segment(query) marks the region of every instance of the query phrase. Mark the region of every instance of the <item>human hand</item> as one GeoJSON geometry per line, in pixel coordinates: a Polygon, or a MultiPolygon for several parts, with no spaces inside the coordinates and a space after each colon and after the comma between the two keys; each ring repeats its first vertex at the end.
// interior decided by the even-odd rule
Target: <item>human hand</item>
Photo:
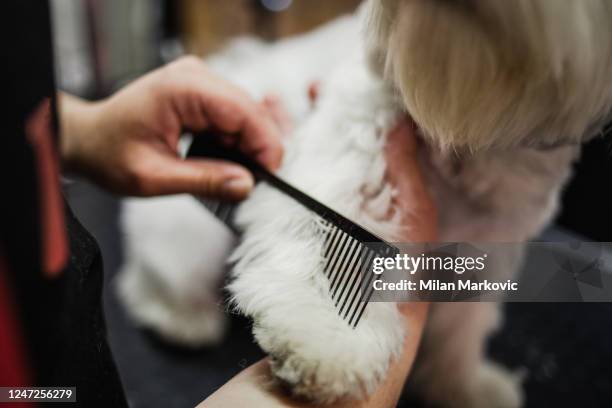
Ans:
{"type": "Polygon", "coordinates": [[[395,203],[395,209],[400,212],[403,231],[402,241],[419,243],[434,242],[438,239],[437,229],[438,225],[437,218],[437,209],[425,183],[418,159],[418,154],[422,146],[416,132],[417,128],[410,118],[404,116],[387,136],[385,152],[387,167],[386,178],[396,190],[395,203]]]}
{"type": "Polygon", "coordinates": [[[282,158],[280,131],[271,112],[269,103],[259,104],[244,92],[209,71],[203,62],[194,57],[185,57],[142,77],[104,101],[88,103],[66,95],[60,96],[60,116],[62,129],[61,154],[65,168],[82,173],[101,185],[116,193],[143,196],[184,193],[230,200],[243,199],[253,187],[253,177],[247,170],[236,164],[215,160],[179,159],[177,150],[180,134],[185,129],[196,131],[211,127],[226,133],[238,135],[238,147],[271,170],[278,168],[282,158]]]}
{"type": "MultiPolygon", "coordinates": [[[[242,371],[205,400],[196,408],[217,408],[249,406],[255,408],[313,408],[320,406],[306,401],[293,398],[274,379],[270,370],[268,359],[263,359],[242,371]]],[[[328,408],[390,408],[396,406],[402,391],[406,379],[412,367],[427,318],[428,308],[428,303],[407,303],[399,310],[402,314],[404,324],[407,328],[402,353],[391,363],[384,381],[372,394],[362,401],[349,400],[343,400],[327,405],[328,408]]]]}

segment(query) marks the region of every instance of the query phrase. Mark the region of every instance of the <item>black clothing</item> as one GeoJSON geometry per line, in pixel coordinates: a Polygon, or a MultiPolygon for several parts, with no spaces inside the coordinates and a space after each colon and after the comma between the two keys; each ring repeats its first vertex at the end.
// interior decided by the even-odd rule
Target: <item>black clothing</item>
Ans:
{"type": "MultiPolygon", "coordinates": [[[[69,238],[70,257],[68,265],[58,277],[50,278],[43,273],[41,250],[41,227],[45,197],[41,195],[39,174],[36,170],[36,155],[27,137],[26,124],[34,111],[46,99],[51,99],[53,144],[57,144],[57,127],[51,29],[48,2],[41,0],[7,0],[0,2],[0,26],[3,32],[1,37],[15,45],[1,47],[0,81],[5,98],[0,133],[0,168],[3,180],[0,217],[0,255],[8,271],[7,285],[16,304],[14,308],[25,352],[25,362],[32,386],[76,386],[77,404],[71,402],[68,406],[116,408],[127,407],[125,396],[107,343],[101,297],[102,292],[103,272],[100,251],[94,239],[79,223],[67,207],[65,217],[69,238]]],[[[11,350],[0,350],[0,355],[11,350]]]]}

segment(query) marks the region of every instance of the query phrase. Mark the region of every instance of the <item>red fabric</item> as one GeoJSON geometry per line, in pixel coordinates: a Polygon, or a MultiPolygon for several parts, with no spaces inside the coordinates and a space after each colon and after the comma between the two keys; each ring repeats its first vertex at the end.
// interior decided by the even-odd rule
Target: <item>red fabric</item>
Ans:
{"type": "Polygon", "coordinates": [[[64,269],[68,258],[68,247],[64,220],[63,203],[60,192],[59,175],[59,169],[57,161],[57,153],[53,142],[51,120],[51,107],[50,100],[45,100],[36,110],[27,121],[26,128],[26,134],[33,148],[36,158],[39,183],[39,191],[41,215],[41,262],[44,274],[48,277],[55,277],[64,269]]]}
{"type": "MultiPolygon", "coordinates": [[[[26,364],[25,352],[19,325],[18,327],[13,299],[8,287],[8,267],[0,251],[0,386],[26,386],[31,385],[29,371],[26,364]]],[[[24,403],[0,403],[0,406],[10,408],[14,407],[31,408],[34,404],[24,403]]]]}

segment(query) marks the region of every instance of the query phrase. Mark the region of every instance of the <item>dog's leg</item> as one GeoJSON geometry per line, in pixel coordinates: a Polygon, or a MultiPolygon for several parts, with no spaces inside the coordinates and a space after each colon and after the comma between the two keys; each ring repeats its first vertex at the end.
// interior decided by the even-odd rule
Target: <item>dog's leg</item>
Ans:
{"type": "Polygon", "coordinates": [[[191,346],[207,345],[219,341],[224,333],[225,322],[224,307],[219,296],[222,274],[225,269],[225,261],[233,245],[233,237],[229,231],[190,196],[175,196],[152,199],[132,199],[123,204],[122,225],[125,236],[125,261],[119,276],[119,295],[129,314],[140,326],[152,329],[166,340],[191,346]]]}
{"type": "MultiPolygon", "coordinates": [[[[503,281],[512,277],[522,262],[523,243],[537,234],[551,218],[557,206],[559,191],[569,173],[570,166],[576,152],[570,148],[547,152],[525,149],[480,155],[462,163],[459,171],[449,171],[442,164],[436,167],[443,178],[461,193],[453,199],[444,196],[443,183],[438,183],[439,202],[453,204],[440,207],[442,215],[440,234],[442,242],[507,243],[487,246],[486,251],[489,255],[486,268],[487,278],[493,281],[503,281]]],[[[523,399],[518,376],[485,359],[485,345],[489,336],[500,322],[498,305],[494,303],[442,303],[433,305],[418,360],[410,380],[411,389],[429,401],[449,407],[519,407],[523,399]]]]}
{"type": "MultiPolygon", "coordinates": [[[[491,333],[501,325],[500,304],[495,302],[471,302],[433,303],[414,371],[409,382],[409,388],[429,402],[452,408],[517,408],[523,405],[523,395],[521,385],[521,376],[487,359],[485,353],[486,343],[491,333]]],[[[493,244],[486,249],[488,255],[486,277],[495,281],[502,281],[514,275],[522,262],[523,245],[493,244]]],[[[478,231],[478,221],[474,220],[469,233],[464,230],[465,234],[485,235],[478,231]]],[[[489,225],[488,232],[494,231],[489,225]]]]}
{"type": "Polygon", "coordinates": [[[418,359],[410,379],[410,390],[415,392],[431,403],[435,403],[445,407],[462,408],[513,408],[521,406],[523,399],[520,376],[492,362],[485,359],[485,342],[489,335],[500,323],[499,304],[491,302],[468,302],[464,303],[440,303],[433,305],[418,359]]]}
{"type": "MultiPolygon", "coordinates": [[[[294,393],[319,402],[328,402],[343,397],[362,397],[372,391],[384,377],[391,359],[401,351],[404,330],[398,310],[393,303],[370,303],[355,330],[339,317],[329,294],[329,283],[323,270],[322,251],[323,237],[314,215],[291,199],[265,185],[259,185],[238,211],[237,223],[244,231],[240,245],[232,256],[236,263],[232,271],[235,279],[229,287],[235,304],[241,312],[254,318],[254,335],[259,344],[272,357],[272,369],[275,375],[289,385],[294,393]]],[[[373,228],[384,237],[397,225],[375,218],[387,214],[392,200],[391,190],[384,181],[385,168],[383,152],[385,131],[395,124],[398,115],[394,95],[366,69],[363,61],[349,61],[329,78],[315,110],[302,126],[298,128],[289,145],[280,176],[348,217],[373,228]],[[368,206],[371,200],[377,205],[368,206]]]]}
{"type": "Polygon", "coordinates": [[[271,357],[273,374],[292,389],[294,394],[322,403],[330,402],[342,397],[360,398],[372,391],[384,377],[390,360],[401,350],[403,334],[401,319],[394,303],[370,303],[356,330],[339,317],[328,292],[328,283],[322,268],[321,257],[321,241],[313,215],[288,198],[265,186],[259,186],[242,208],[239,217],[242,225],[247,227],[242,242],[233,256],[238,261],[233,270],[235,278],[229,288],[240,311],[254,319],[254,335],[258,343],[271,357]]]}

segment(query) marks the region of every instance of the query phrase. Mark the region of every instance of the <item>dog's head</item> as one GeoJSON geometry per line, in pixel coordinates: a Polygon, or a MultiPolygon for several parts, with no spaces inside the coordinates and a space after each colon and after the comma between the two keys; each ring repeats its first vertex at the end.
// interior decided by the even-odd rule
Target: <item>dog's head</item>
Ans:
{"type": "Polygon", "coordinates": [[[532,146],[543,147],[579,143],[595,133],[609,117],[612,106],[612,0],[370,0],[368,11],[368,35],[371,60],[376,70],[386,77],[400,92],[406,108],[422,129],[425,136],[442,147],[475,150],[492,147],[532,146]]]}

